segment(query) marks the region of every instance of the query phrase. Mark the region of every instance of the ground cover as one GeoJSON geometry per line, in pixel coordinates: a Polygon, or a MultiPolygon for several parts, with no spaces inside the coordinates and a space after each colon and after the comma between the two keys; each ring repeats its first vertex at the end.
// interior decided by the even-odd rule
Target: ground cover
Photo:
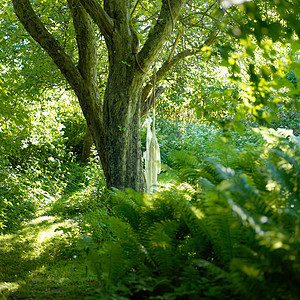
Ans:
{"type": "Polygon", "coordinates": [[[103,175],[96,158],[87,164],[62,165],[58,179],[51,172],[38,177],[44,181],[37,190],[37,181],[16,181],[14,190],[9,189],[10,185],[6,183],[5,199],[10,199],[3,214],[4,225],[0,237],[0,299],[164,299],[169,300],[192,299],[261,299],[262,293],[266,299],[281,299],[294,300],[299,279],[299,186],[299,139],[288,130],[256,129],[241,136],[234,134],[230,137],[222,135],[220,131],[200,126],[182,137],[180,147],[172,141],[162,144],[162,149],[171,149],[169,158],[164,160],[163,172],[159,177],[158,193],[154,195],[140,194],[130,190],[123,192],[115,189],[108,191],[104,189],[103,175]],[[33,208],[31,214],[16,210],[27,198],[31,200],[33,208]],[[45,185],[52,182],[52,186],[45,185]]]}
{"type": "Polygon", "coordinates": [[[70,220],[65,220],[61,217],[45,215],[39,215],[27,222],[23,222],[20,229],[14,232],[0,235],[0,299],[82,299],[90,294],[91,289],[95,293],[95,277],[91,272],[87,272],[84,253],[79,250],[78,238],[74,221],[70,220]],[[73,230],[72,237],[68,230],[73,230]]]}

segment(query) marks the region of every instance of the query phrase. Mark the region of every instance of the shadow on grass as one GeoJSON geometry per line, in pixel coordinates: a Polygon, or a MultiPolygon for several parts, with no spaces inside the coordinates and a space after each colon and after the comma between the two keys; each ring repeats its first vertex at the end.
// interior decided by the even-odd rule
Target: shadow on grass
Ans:
{"type": "Polygon", "coordinates": [[[63,196],[52,203],[48,206],[47,213],[49,215],[75,219],[82,214],[93,211],[101,206],[101,197],[103,188],[88,187],[90,188],[80,189],[76,190],[71,193],[63,195],[63,196]]]}
{"type": "Polygon", "coordinates": [[[0,299],[82,299],[95,289],[96,282],[94,276],[86,272],[85,255],[80,249],[78,245],[79,236],[75,226],[71,221],[63,221],[57,217],[44,216],[32,220],[28,223],[24,223],[21,229],[15,233],[0,236],[0,299]],[[66,232],[59,229],[61,228],[69,228],[66,232]]]}

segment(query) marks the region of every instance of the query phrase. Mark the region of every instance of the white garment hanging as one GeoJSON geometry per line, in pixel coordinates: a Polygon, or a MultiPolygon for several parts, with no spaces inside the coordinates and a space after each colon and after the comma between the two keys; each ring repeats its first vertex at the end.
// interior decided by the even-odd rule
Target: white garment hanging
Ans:
{"type": "MultiPolygon", "coordinates": [[[[145,173],[147,189],[147,193],[151,193],[156,192],[157,188],[157,176],[161,171],[161,165],[160,150],[158,142],[156,136],[155,132],[155,128],[153,125],[153,131],[151,131],[151,120],[150,118],[146,120],[147,128],[147,135],[146,146],[145,169],[145,173]]],[[[154,120],[154,124],[155,126],[155,122],[154,120]]],[[[155,113],[155,111],[152,112],[155,113]]]]}

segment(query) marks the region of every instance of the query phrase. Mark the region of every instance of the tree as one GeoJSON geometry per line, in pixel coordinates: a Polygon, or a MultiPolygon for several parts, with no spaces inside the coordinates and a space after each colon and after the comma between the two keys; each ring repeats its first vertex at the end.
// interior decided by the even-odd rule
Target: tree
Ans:
{"type": "MultiPolygon", "coordinates": [[[[222,59],[226,66],[232,69],[232,79],[237,81],[240,69],[233,58],[235,47],[229,46],[233,43],[250,43],[246,48],[247,56],[253,56],[253,36],[260,48],[264,45],[264,39],[269,37],[274,41],[281,39],[294,43],[294,34],[299,35],[298,17],[299,11],[294,8],[294,1],[261,1],[221,1],[224,5],[223,9],[219,7],[219,1],[213,0],[207,1],[197,0],[191,1],[177,0],[135,0],[105,0],[101,1],[93,0],[51,0],[45,9],[45,1],[12,0],[16,14],[24,27],[49,55],[60,70],[76,94],[96,146],[107,182],[107,186],[121,189],[132,188],[138,191],[144,190],[144,183],[140,136],[140,120],[153,104],[156,96],[163,91],[159,88],[155,89],[155,82],[160,81],[175,64],[187,57],[206,52],[204,47],[210,45],[220,37],[220,27],[223,31],[218,47],[213,56],[218,60],[222,59]],[[59,14],[58,7],[63,7],[62,14],[67,12],[71,15],[76,36],[77,51],[67,51],[63,44],[63,40],[72,39],[73,34],[65,34],[64,39],[57,33],[62,25],[58,23],[51,27],[52,15],[59,14]],[[104,96],[101,95],[103,87],[99,87],[98,57],[105,46],[108,58],[108,75],[101,77],[106,79],[104,96]],[[160,54],[170,35],[175,29],[179,29],[173,42],[168,42],[168,57],[161,61],[160,54]],[[160,59],[158,72],[152,72],[151,68],[160,59]],[[238,8],[229,6],[237,2],[246,4],[238,8]],[[48,8],[51,16],[44,16],[48,8]],[[222,17],[227,23],[222,24],[222,17]],[[176,55],[175,48],[180,50],[176,55]],[[50,26],[51,32],[45,28],[50,26]]],[[[272,103],[264,97],[259,97],[260,93],[255,93],[254,109],[272,103]]],[[[255,76],[253,66],[249,64],[250,82],[255,76]]],[[[236,115],[240,118],[241,105],[232,104],[237,110],[236,115]]],[[[272,74],[268,77],[276,83],[278,80],[272,74]]],[[[270,50],[266,48],[266,56],[268,59],[270,50]]],[[[207,47],[207,53],[212,53],[210,47],[207,47]]],[[[272,65],[271,71],[277,76],[272,65]]],[[[227,99],[232,101],[229,93],[227,99]]]]}
{"type": "MultiPolygon", "coordinates": [[[[34,10],[29,0],[12,0],[16,14],[26,30],[42,47],[56,64],[76,94],[90,130],[98,152],[107,182],[107,186],[121,189],[132,188],[138,191],[144,190],[144,182],[140,138],[140,120],[153,103],[153,97],[149,96],[152,88],[151,80],[147,83],[151,67],[157,58],[164,44],[173,30],[177,19],[184,4],[185,0],[162,0],[159,14],[140,50],[138,34],[134,28],[133,13],[140,1],[136,1],[133,8],[130,0],[104,0],[102,5],[95,0],[67,0],[72,17],[75,30],[78,49],[78,66],[74,63],[73,58],[68,55],[57,39],[46,28],[41,19],[34,10]],[[104,37],[108,55],[109,71],[104,97],[102,101],[98,88],[97,69],[97,36],[93,22],[97,25],[104,37]]],[[[156,74],[157,81],[161,79],[174,64],[185,57],[197,53],[192,50],[186,50],[173,57],[173,50],[170,57],[156,74]]]]}

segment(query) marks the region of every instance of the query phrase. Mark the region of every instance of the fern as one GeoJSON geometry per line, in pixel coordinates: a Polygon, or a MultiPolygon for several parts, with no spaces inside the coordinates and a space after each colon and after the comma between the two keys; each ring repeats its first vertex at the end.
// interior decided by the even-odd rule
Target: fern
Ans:
{"type": "Polygon", "coordinates": [[[232,208],[235,213],[240,219],[244,226],[248,226],[255,234],[255,243],[250,246],[256,251],[251,251],[250,249],[244,250],[244,258],[234,258],[231,262],[231,282],[240,293],[245,295],[246,299],[259,299],[262,293],[264,294],[266,299],[273,299],[280,295],[280,299],[295,299],[297,292],[296,286],[300,278],[299,273],[300,269],[298,264],[295,261],[296,257],[299,257],[299,248],[300,242],[299,233],[295,235],[288,231],[286,231],[278,224],[271,220],[266,222],[263,218],[258,219],[254,217],[247,211],[238,205],[233,201],[229,201],[232,208]],[[252,292],[250,296],[248,292],[250,289],[252,292]]]}
{"type": "Polygon", "coordinates": [[[236,242],[235,236],[239,236],[234,230],[239,228],[234,227],[234,219],[228,207],[224,207],[224,202],[222,198],[218,191],[211,191],[206,192],[204,203],[205,219],[205,223],[206,229],[208,233],[208,237],[211,243],[214,250],[214,260],[224,266],[227,266],[228,262],[232,259],[233,255],[233,249],[236,242]]]}
{"type": "Polygon", "coordinates": [[[253,231],[255,239],[251,246],[254,251],[248,250],[244,259],[235,258],[231,263],[232,273],[232,281],[234,285],[241,293],[246,295],[250,288],[253,292],[250,297],[246,296],[247,299],[258,299],[260,294],[265,293],[267,299],[273,299],[280,295],[280,299],[293,299],[297,298],[297,285],[300,279],[299,264],[295,262],[299,256],[300,244],[299,226],[300,222],[298,210],[299,200],[299,154],[299,149],[289,142],[283,141],[278,144],[278,148],[269,150],[270,155],[266,162],[266,175],[276,189],[272,191],[272,201],[270,201],[270,195],[265,192],[260,193],[256,200],[259,204],[259,209],[255,209],[251,206],[246,209],[232,199],[227,199],[230,206],[243,225],[253,231]]]}
{"type": "Polygon", "coordinates": [[[147,241],[145,244],[145,246],[148,250],[152,258],[155,262],[156,270],[162,274],[171,275],[178,272],[177,255],[177,250],[174,244],[174,240],[178,226],[178,222],[174,221],[163,221],[159,223],[155,223],[147,232],[147,241]]]}
{"type": "Polygon", "coordinates": [[[295,143],[274,136],[273,141],[275,145],[254,149],[249,155],[242,151],[236,151],[230,146],[216,162],[212,158],[220,149],[208,157],[192,155],[174,151],[173,157],[176,162],[177,179],[183,183],[188,182],[189,189],[185,190],[174,188],[160,192],[154,195],[138,194],[131,190],[124,192],[114,190],[110,194],[108,204],[108,213],[101,215],[97,222],[92,223],[90,230],[93,234],[98,231],[99,243],[94,243],[88,255],[107,295],[130,295],[138,299],[261,299],[261,294],[266,299],[298,299],[297,288],[300,278],[300,269],[298,260],[300,247],[299,186],[299,146],[295,143]]]}

